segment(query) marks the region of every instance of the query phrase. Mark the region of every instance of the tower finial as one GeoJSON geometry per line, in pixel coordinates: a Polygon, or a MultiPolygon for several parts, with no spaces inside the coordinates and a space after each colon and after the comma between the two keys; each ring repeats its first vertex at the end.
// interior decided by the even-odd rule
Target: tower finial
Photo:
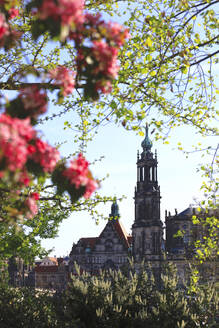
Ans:
{"type": "Polygon", "coordinates": [[[119,207],[116,200],[117,199],[113,200],[113,205],[112,203],[110,217],[116,218],[115,217],[119,218],[118,217],[120,216],[119,211],[119,207]]]}
{"type": "Polygon", "coordinates": [[[145,132],[145,137],[149,138],[148,137],[148,132],[149,128],[148,127],[148,123],[146,123],[145,132]]]}
{"type": "Polygon", "coordinates": [[[141,144],[142,147],[144,152],[147,152],[151,150],[152,146],[152,142],[149,138],[148,133],[149,129],[148,127],[148,123],[146,123],[145,132],[145,137],[141,144]]]}

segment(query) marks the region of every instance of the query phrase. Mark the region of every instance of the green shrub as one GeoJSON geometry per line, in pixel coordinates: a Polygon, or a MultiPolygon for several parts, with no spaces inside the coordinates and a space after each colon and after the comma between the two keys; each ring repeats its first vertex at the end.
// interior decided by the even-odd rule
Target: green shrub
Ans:
{"type": "Polygon", "coordinates": [[[212,287],[197,288],[196,293],[189,294],[187,289],[179,289],[177,276],[174,267],[166,267],[160,277],[158,289],[157,282],[150,273],[149,269],[141,268],[137,274],[131,269],[128,275],[121,272],[111,271],[101,272],[99,276],[91,276],[85,273],[73,276],[65,292],[58,294],[50,291],[42,291],[25,288],[13,288],[0,282],[0,328],[7,328],[75,328],[188,328],[205,328],[214,327],[218,303],[218,299],[216,293],[212,287]]]}
{"type": "Polygon", "coordinates": [[[98,277],[85,274],[73,276],[64,297],[65,308],[63,315],[66,321],[80,319],[80,328],[96,328],[100,327],[127,328],[132,327],[139,328],[143,327],[158,328],[171,328],[178,327],[182,328],[205,327],[214,327],[218,301],[216,293],[210,286],[207,290],[197,289],[197,293],[192,295],[187,293],[187,289],[179,289],[177,276],[174,268],[170,266],[165,269],[161,276],[160,284],[160,288],[158,288],[153,276],[148,277],[147,270],[143,270],[138,274],[130,272],[128,276],[119,271],[102,272],[98,277]]]}

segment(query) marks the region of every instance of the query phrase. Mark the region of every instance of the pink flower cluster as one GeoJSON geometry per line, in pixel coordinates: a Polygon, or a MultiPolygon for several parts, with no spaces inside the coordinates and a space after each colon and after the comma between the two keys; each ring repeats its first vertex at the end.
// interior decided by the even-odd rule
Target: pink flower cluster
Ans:
{"type": "Polygon", "coordinates": [[[9,19],[12,19],[18,16],[19,14],[19,10],[14,8],[13,6],[12,8],[10,8],[8,12],[9,16],[9,19]]]}
{"type": "Polygon", "coordinates": [[[8,169],[11,171],[22,170],[27,160],[29,153],[28,147],[27,146],[29,141],[35,137],[35,132],[30,124],[30,119],[21,120],[16,118],[12,118],[4,114],[0,115],[0,158],[1,166],[5,167],[5,170],[8,169]]]}
{"type": "Polygon", "coordinates": [[[45,90],[41,89],[40,89],[36,86],[32,86],[20,90],[20,94],[19,96],[21,99],[24,105],[24,109],[30,112],[28,116],[32,117],[36,119],[39,115],[45,113],[47,109],[47,96],[45,90]]]}
{"type": "Polygon", "coordinates": [[[72,93],[75,86],[74,75],[74,73],[64,66],[57,66],[57,67],[49,72],[50,73],[50,77],[55,80],[55,84],[58,85],[60,85],[62,89],[62,92],[63,96],[66,96],[72,93]]]}
{"type": "MultiPolygon", "coordinates": [[[[35,41],[45,32],[49,32],[52,38],[58,38],[62,41],[71,40],[75,41],[77,71],[76,76],[77,81],[83,80],[84,94],[86,98],[98,99],[100,92],[109,93],[112,89],[111,85],[112,81],[117,75],[119,68],[117,60],[118,53],[118,49],[129,36],[128,30],[116,23],[105,23],[100,14],[94,15],[84,12],[84,0],[41,0],[40,2],[32,1],[29,7],[36,10],[36,20],[34,20],[32,27],[32,33],[35,41]],[[37,28],[40,23],[41,29],[37,28]]],[[[51,76],[62,89],[58,96],[60,97],[70,94],[74,87],[74,78],[67,68],[60,66],[50,72],[51,76]]]]}
{"type": "Polygon", "coordinates": [[[105,23],[100,14],[94,15],[87,13],[85,15],[85,21],[82,27],[79,27],[79,33],[72,33],[69,37],[75,40],[75,43],[78,50],[77,65],[79,74],[86,77],[89,75],[93,78],[88,80],[92,80],[96,91],[100,91],[104,93],[108,93],[112,90],[111,84],[112,80],[116,78],[118,73],[119,67],[117,60],[118,53],[118,49],[129,36],[128,30],[123,28],[122,26],[116,23],[105,23]],[[84,44],[88,37],[91,41],[91,48],[84,44]]]}
{"type": "Polygon", "coordinates": [[[75,185],[76,188],[85,187],[85,192],[84,197],[88,199],[91,195],[96,189],[98,185],[96,181],[93,179],[91,174],[88,168],[89,164],[87,160],[85,159],[81,153],[80,153],[77,158],[71,161],[70,163],[70,167],[66,169],[63,171],[63,175],[68,179],[71,184],[75,185]]]}
{"type": "Polygon", "coordinates": [[[56,149],[52,147],[48,144],[39,139],[35,139],[34,146],[31,145],[32,147],[30,159],[32,159],[35,163],[39,163],[44,172],[51,173],[54,169],[57,163],[60,159],[60,155],[57,149],[56,149]]]}
{"type": "MultiPolygon", "coordinates": [[[[29,185],[31,179],[38,174],[38,169],[34,168],[33,163],[38,164],[40,175],[42,171],[48,173],[53,173],[60,158],[59,152],[45,142],[36,137],[36,132],[31,125],[29,118],[23,119],[14,118],[3,113],[0,117],[0,165],[1,169],[0,173],[0,177],[3,181],[15,184],[17,187],[13,188],[13,192],[17,190],[19,194],[21,188],[29,185]]],[[[73,184],[76,189],[85,188],[84,197],[88,199],[97,187],[97,183],[93,178],[88,168],[89,164],[81,153],[77,158],[71,161],[69,168],[64,168],[61,174],[61,184],[66,176],[67,188],[64,190],[73,193],[71,187],[73,184]]],[[[40,198],[37,193],[32,193],[25,201],[25,205],[23,213],[27,218],[31,218],[36,215],[38,210],[36,201],[40,198]]]]}
{"type": "Polygon", "coordinates": [[[5,19],[5,17],[1,12],[0,15],[0,39],[2,39],[7,36],[9,35],[9,27],[5,19]]]}
{"type": "Polygon", "coordinates": [[[112,89],[111,85],[111,81],[116,78],[119,68],[117,61],[118,49],[109,45],[104,41],[93,41],[93,45],[87,54],[87,49],[80,49],[79,54],[77,60],[78,71],[83,74],[85,69],[89,66],[87,63],[87,58],[90,57],[91,61],[90,67],[92,79],[95,85],[95,89],[104,93],[109,93],[112,89]]]}
{"type": "Polygon", "coordinates": [[[9,115],[2,114],[0,117],[0,160],[1,166],[5,168],[1,173],[1,178],[8,170],[13,172],[18,171],[20,172],[19,177],[19,183],[23,182],[26,186],[29,182],[25,166],[28,160],[32,160],[37,163],[39,163],[41,167],[44,172],[52,172],[60,158],[59,152],[54,148],[37,138],[36,137],[36,132],[30,124],[29,118],[22,120],[8,116],[9,115]]]}
{"type": "Polygon", "coordinates": [[[119,47],[123,45],[126,39],[129,39],[130,35],[128,31],[128,29],[124,29],[120,24],[114,22],[110,22],[106,24],[105,23],[106,33],[106,38],[110,40],[111,40],[119,47]]]}
{"type": "Polygon", "coordinates": [[[83,10],[84,8],[84,0],[43,0],[43,2],[39,9],[38,14],[39,18],[42,20],[46,20],[47,18],[51,18],[55,20],[56,21],[60,21],[62,25],[68,25],[68,26],[73,24],[75,25],[82,24],[84,20],[83,10]]]}
{"type": "Polygon", "coordinates": [[[39,194],[37,193],[33,193],[26,199],[25,204],[27,208],[27,212],[25,213],[26,217],[30,219],[34,217],[38,212],[38,208],[37,203],[36,201],[39,200],[39,194]]]}
{"type": "Polygon", "coordinates": [[[99,63],[99,64],[93,71],[94,75],[96,75],[100,73],[104,75],[108,78],[112,79],[116,77],[119,69],[119,66],[117,62],[118,49],[107,44],[106,42],[102,41],[95,41],[93,42],[93,46],[91,49],[91,53],[92,57],[94,57],[95,61],[99,63]]]}
{"type": "Polygon", "coordinates": [[[8,10],[8,6],[13,5],[13,4],[8,3],[11,1],[0,1],[0,11],[2,11],[0,14],[0,47],[5,47],[6,50],[13,46],[15,42],[15,41],[19,39],[22,33],[15,30],[13,30],[8,22],[8,20],[12,19],[18,15],[19,13],[18,9],[16,9],[12,6],[8,10]]]}

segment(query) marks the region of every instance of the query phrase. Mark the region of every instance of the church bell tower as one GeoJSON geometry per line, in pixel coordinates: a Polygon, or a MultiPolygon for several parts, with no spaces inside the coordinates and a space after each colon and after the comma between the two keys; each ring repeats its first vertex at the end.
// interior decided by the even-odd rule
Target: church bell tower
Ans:
{"type": "Polygon", "coordinates": [[[155,156],[151,151],[152,143],[148,135],[148,125],[146,125],[145,132],[145,137],[141,144],[143,150],[140,156],[137,154],[137,185],[135,188],[135,194],[134,198],[135,202],[135,220],[132,226],[133,244],[133,255],[136,260],[141,260],[159,259],[161,254],[163,231],[162,222],[160,219],[160,188],[158,184],[157,173],[157,156],[155,151],[155,156]]]}

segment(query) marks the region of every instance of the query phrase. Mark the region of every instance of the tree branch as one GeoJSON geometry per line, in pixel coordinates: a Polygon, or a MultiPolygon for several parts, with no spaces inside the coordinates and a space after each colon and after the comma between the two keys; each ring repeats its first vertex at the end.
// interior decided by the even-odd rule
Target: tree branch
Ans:
{"type": "MultiPolygon", "coordinates": [[[[18,82],[19,83],[7,82],[0,82],[0,90],[19,90],[23,88],[25,88],[31,86],[36,86],[39,88],[41,88],[53,90],[59,90],[60,88],[60,86],[55,84],[47,83],[31,83],[33,82],[28,83],[18,82]]],[[[76,85],[75,87],[76,89],[83,88],[83,85],[77,84],[76,85]]]]}
{"type": "MultiPolygon", "coordinates": [[[[187,11],[188,11],[192,9],[197,8],[204,5],[203,1],[202,0],[199,4],[189,7],[182,11],[178,13],[174,16],[172,17],[175,18],[181,15],[187,11]]],[[[208,5],[207,7],[211,6],[219,2],[219,0],[217,0],[213,2],[208,5]]],[[[205,7],[201,9],[201,11],[207,8],[205,7]]],[[[199,11],[198,13],[200,13],[199,11]]]]}
{"type": "Polygon", "coordinates": [[[60,89],[60,86],[48,83],[22,83],[4,82],[0,82],[0,89],[3,90],[19,90],[23,88],[25,88],[31,86],[36,86],[40,88],[50,89],[53,90],[60,89]]]}
{"type": "Polygon", "coordinates": [[[197,65],[206,60],[212,57],[218,53],[219,53],[219,50],[215,51],[215,52],[210,54],[203,58],[195,62],[190,64],[190,67],[196,65],[197,65]]]}

